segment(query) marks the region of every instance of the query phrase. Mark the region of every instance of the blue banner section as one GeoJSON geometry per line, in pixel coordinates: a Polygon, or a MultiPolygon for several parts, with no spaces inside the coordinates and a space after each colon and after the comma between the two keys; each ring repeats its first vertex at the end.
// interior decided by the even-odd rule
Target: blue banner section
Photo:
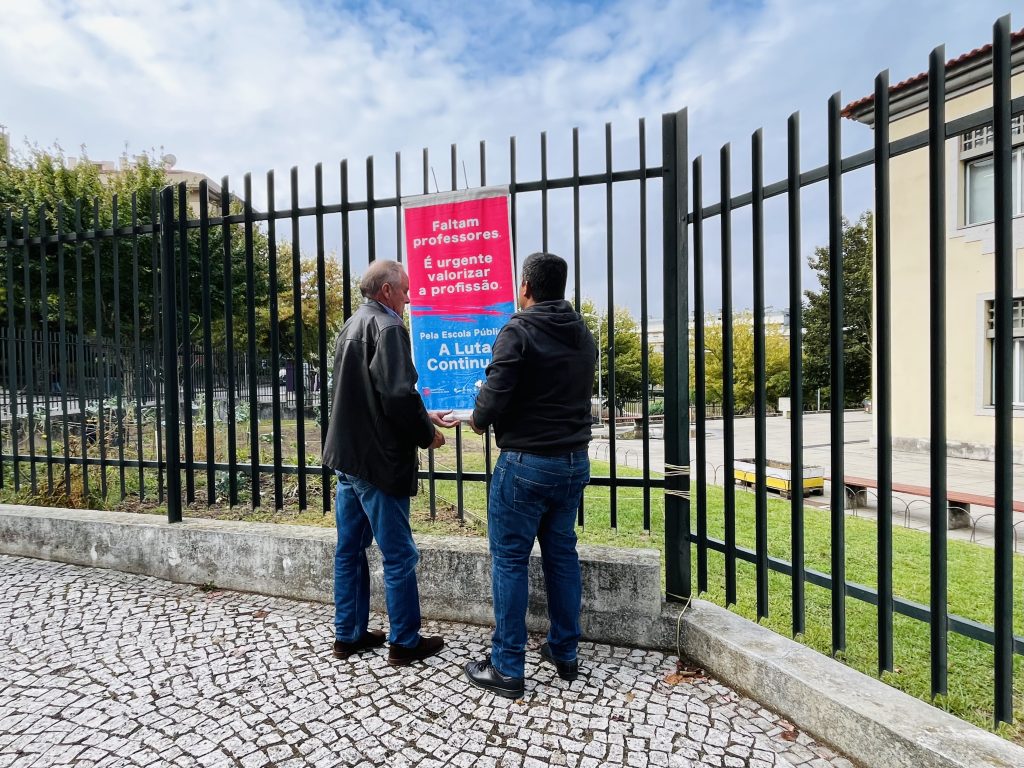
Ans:
{"type": "Polygon", "coordinates": [[[411,330],[414,361],[419,376],[418,387],[428,410],[441,410],[470,411],[474,408],[476,394],[486,377],[485,370],[491,359],[492,345],[499,331],[514,311],[514,302],[508,302],[486,307],[474,314],[442,314],[411,312],[411,330]]]}

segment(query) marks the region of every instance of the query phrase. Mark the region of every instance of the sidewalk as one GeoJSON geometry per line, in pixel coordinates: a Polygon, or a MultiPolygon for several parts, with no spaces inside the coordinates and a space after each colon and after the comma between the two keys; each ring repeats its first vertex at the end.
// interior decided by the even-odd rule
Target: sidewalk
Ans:
{"type": "MultiPolygon", "coordinates": [[[[849,410],[844,419],[844,455],[846,476],[877,477],[877,448],[873,443],[871,414],[849,410]]],[[[994,466],[992,462],[947,457],[947,488],[954,490],[990,496],[994,494],[994,466]]],[[[826,413],[807,413],[804,417],[804,466],[822,466],[826,475],[830,474],[831,454],[830,415],[826,413]]],[[[893,481],[926,487],[930,485],[930,454],[893,450],[893,481]]],[[[722,485],[724,478],[723,440],[724,422],[720,419],[707,421],[706,445],[707,453],[706,470],[709,484],[722,485]]],[[[790,461],[790,420],[779,417],[769,417],[766,421],[767,459],[790,461]]],[[[737,460],[754,456],[754,418],[736,418],[735,423],[735,456],[737,460]]],[[[643,441],[616,439],[616,453],[619,464],[636,468],[642,467],[643,441]]],[[[992,509],[976,507],[971,510],[972,518],[979,519],[974,540],[989,547],[993,542],[993,517],[981,517],[992,509]]],[[[929,505],[920,503],[912,506],[907,521],[908,528],[929,530],[929,505]]],[[[650,439],[651,471],[662,472],[664,468],[664,442],[660,439],[650,439]]],[[[609,442],[605,439],[592,441],[591,456],[607,460],[609,442]]],[[[1024,468],[1017,472],[1015,467],[1013,486],[1015,499],[1024,499],[1024,468]]],[[[828,507],[832,483],[826,483],[826,495],[806,497],[806,504],[828,507]]],[[[876,500],[872,494],[869,507],[848,512],[872,519],[877,517],[876,500]]],[[[967,528],[948,531],[950,539],[971,540],[973,530],[967,528]]],[[[894,504],[893,525],[904,525],[903,504],[894,504]]],[[[690,439],[691,462],[696,463],[696,440],[690,439]]],[[[1024,526],[1020,526],[1018,536],[1020,548],[1024,549],[1024,526]]],[[[1015,513],[1015,523],[1024,523],[1024,514],[1015,513]]],[[[896,494],[907,502],[916,497],[896,494]]]]}
{"type": "Polygon", "coordinates": [[[698,766],[850,768],[850,763],[719,682],[698,676],[670,685],[664,679],[675,671],[675,659],[660,653],[584,643],[580,651],[582,678],[568,685],[538,662],[539,637],[531,637],[527,660],[527,696],[514,703],[468,686],[461,665],[487,652],[490,629],[475,626],[431,623],[423,631],[444,634],[448,645],[441,655],[409,669],[387,667],[384,650],[340,662],[330,656],[331,610],[327,606],[249,594],[211,591],[118,572],[0,556],[0,766],[295,766],[374,765],[399,766],[698,766]]]}

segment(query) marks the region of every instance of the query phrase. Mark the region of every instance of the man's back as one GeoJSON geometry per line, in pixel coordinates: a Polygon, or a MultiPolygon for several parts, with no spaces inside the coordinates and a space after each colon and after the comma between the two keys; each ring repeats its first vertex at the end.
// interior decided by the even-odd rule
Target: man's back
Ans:
{"type": "Polygon", "coordinates": [[[496,338],[486,381],[478,395],[476,407],[483,423],[493,423],[498,445],[504,450],[518,450],[545,455],[560,454],[587,447],[591,433],[590,397],[592,392],[596,357],[596,345],[582,318],[566,300],[538,302],[515,314],[496,338]]]}
{"type": "Polygon", "coordinates": [[[412,363],[408,333],[400,321],[376,301],[367,301],[347,322],[337,338],[333,371],[334,385],[332,408],[323,461],[326,466],[360,477],[395,495],[413,495],[416,489],[416,447],[429,445],[435,431],[415,388],[416,373],[412,363]]]}

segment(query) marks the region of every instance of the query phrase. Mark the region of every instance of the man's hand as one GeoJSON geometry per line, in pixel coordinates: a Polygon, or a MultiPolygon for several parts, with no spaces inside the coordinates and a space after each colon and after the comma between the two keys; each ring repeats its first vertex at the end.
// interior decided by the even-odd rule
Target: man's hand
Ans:
{"type": "Polygon", "coordinates": [[[444,428],[453,428],[459,424],[460,420],[452,416],[452,410],[446,411],[431,411],[427,414],[434,425],[444,428]]]}
{"type": "Polygon", "coordinates": [[[430,446],[431,449],[439,448],[445,444],[445,438],[443,434],[439,429],[435,429],[434,433],[434,437],[432,442],[430,446]]]}
{"type": "Polygon", "coordinates": [[[471,415],[469,422],[468,421],[469,425],[475,434],[479,435],[483,435],[486,430],[481,428],[477,427],[471,415]]]}

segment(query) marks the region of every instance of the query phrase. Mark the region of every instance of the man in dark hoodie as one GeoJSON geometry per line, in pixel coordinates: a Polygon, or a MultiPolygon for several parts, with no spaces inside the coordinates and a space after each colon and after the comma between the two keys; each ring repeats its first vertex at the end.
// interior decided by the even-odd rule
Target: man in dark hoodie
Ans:
{"type": "Polygon", "coordinates": [[[464,667],[470,683],[510,699],[523,696],[529,559],[535,538],[540,542],[550,624],[547,641],[541,648],[541,657],[554,665],[561,679],[573,681],[578,676],[577,647],[580,636],[581,580],[574,521],[582,493],[589,479],[588,445],[591,435],[590,404],[597,350],[594,340],[581,317],[564,298],[567,275],[567,262],[553,254],[533,253],[523,264],[519,295],[521,308],[499,332],[469,426],[480,435],[493,424],[501,453],[494,469],[488,504],[488,531],[492,565],[492,589],[496,625],[490,655],[464,667]]]}

